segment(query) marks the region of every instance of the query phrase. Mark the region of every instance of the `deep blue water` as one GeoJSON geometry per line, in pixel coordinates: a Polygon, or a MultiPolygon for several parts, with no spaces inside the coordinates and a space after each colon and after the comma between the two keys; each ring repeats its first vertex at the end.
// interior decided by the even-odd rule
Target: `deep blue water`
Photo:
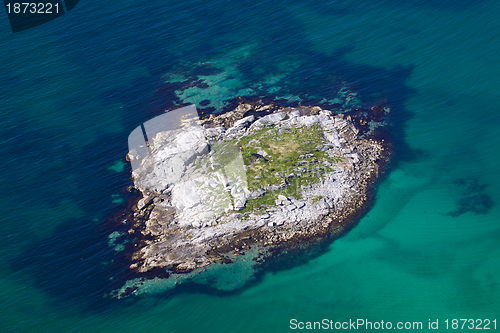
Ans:
{"type": "Polygon", "coordinates": [[[396,1],[237,1],[179,1],[142,3],[125,1],[111,4],[82,1],[71,12],[44,25],[12,35],[5,13],[0,19],[0,129],[3,193],[1,203],[3,240],[1,250],[0,330],[7,332],[247,332],[287,332],[292,317],[302,321],[365,319],[376,321],[432,321],[459,318],[495,319],[500,308],[500,225],[500,179],[498,175],[500,61],[500,5],[494,1],[396,1]],[[380,185],[373,208],[348,235],[330,245],[326,251],[310,261],[266,269],[248,286],[229,293],[205,286],[188,285],[168,292],[152,286],[152,294],[119,302],[104,296],[129,278],[120,255],[107,243],[114,226],[103,222],[122,208],[129,196],[124,189],[131,184],[130,167],[125,161],[128,134],[139,124],[178,104],[209,101],[205,111],[220,112],[236,96],[263,96],[293,100],[304,104],[327,103],[338,105],[341,88],[358,93],[354,104],[364,107],[382,103],[391,107],[390,122],[396,151],[392,171],[380,185]]]}

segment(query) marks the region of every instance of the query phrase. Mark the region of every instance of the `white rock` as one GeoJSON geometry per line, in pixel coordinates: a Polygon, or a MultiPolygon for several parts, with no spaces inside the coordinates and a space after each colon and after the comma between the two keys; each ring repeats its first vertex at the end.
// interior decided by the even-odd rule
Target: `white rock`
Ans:
{"type": "Polygon", "coordinates": [[[322,199],[318,201],[315,205],[316,208],[320,210],[324,210],[329,208],[327,204],[324,199],[322,199]]]}
{"type": "Polygon", "coordinates": [[[246,203],[245,194],[243,193],[238,193],[238,194],[233,196],[234,198],[234,207],[236,210],[240,210],[244,208],[246,203]]]}
{"type": "Polygon", "coordinates": [[[230,136],[237,135],[239,133],[244,131],[245,130],[241,127],[231,127],[224,133],[228,136],[230,136]]]}
{"type": "Polygon", "coordinates": [[[205,135],[208,137],[217,137],[221,135],[221,134],[225,132],[225,128],[223,127],[217,127],[215,128],[209,128],[205,129],[205,135]]]}
{"type": "Polygon", "coordinates": [[[279,112],[281,113],[273,113],[258,119],[250,126],[250,130],[252,130],[256,128],[261,128],[261,127],[273,125],[278,123],[284,118],[286,114],[283,112],[279,112]]]}
{"type": "Polygon", "coordinates": [[[278,112],[280,113],[276,113],[270,114],[259,119],[260,122],[261,120],[261,123],[268,124],[276,124],[280,122],[285,116],[286,114],[282,112],[278,112]]]}
{"type": "Polygon", "coordinates": [[[353,163],[358,163],[359,161],[359,155],[357,153],[353,153],[351,154],[347,154],[345,155],[351,158],[353,163]]]}
{"type": "Polygon", "coordinates": [[[258,154],[264,157],[268,156],[267,152],[263,150],[259,150],[258,152],[257,150],[257,154],[258,154]]]}
{"type": "Polygon", "coordinates": [[[235,127],[244,127],[248,126],[255,120],[255,116],[253,115],[246,117],[241,119],[237,121],[232,125],[235,127]]]}
{"type": "Polygon", "coordinates": [[[319,117],[317,116],[301,116],[303,117],[298,117],[297,120],[302,126],[310,126],[319,122],[319,117]]]}

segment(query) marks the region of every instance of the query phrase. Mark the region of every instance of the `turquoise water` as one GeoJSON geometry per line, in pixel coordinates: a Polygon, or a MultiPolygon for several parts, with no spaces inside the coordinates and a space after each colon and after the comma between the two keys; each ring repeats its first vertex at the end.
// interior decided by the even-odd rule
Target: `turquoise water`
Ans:
{"type": "Polygon", "coordinates": [[[4,167],[0,177],[4,189],[0,206],[3,211],[0,282],[0,332],[287,332],[291,318],[304,321],[364,319],[395,322],[439,320],[441,330],[447,318],[497,319],[500,308],[500,213],[499,140],[500,4],[495,1],[333,1],[220,1],[179,1],[142,3],[122,1],[112,4],[80,2],[70,13],[39,27],[12,35],[5,14],[0,21],[0,99],[3,112],[0,116],[1,155],[4,167]],[[326,252],[308,262],[283,269],[268,269],[247,287],[229,293],[191,284],[173,291],[120,301],[102,297],[128,276],[117,253],[107,243],[112,226],[101,223],[121,208],[128,197],[123,189],[131,184],[128,164],[123,165],[129,131],[176,103],[210,101],[210,111],[221,111],[227,99],[242,95],[260,95],[291,98],[306,104],[326,100],[334,104],[342,86],[356,92],[359,98],[352,103],[368,106],[385,101],[390,108],[396,152],[394,168],[379,187],[373,208],[348,235],[332,243],[326,252]]]}

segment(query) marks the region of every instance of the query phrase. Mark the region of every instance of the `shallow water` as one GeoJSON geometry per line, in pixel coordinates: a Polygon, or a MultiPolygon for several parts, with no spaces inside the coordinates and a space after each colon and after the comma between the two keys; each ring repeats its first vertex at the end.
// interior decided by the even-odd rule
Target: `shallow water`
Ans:
{"type": "Polygon", "coordinates": [[[500,307],[499,217],[500,179],[497,175],[500,118],[498,108],[500,32],[500,5],[494,1],[360,1],[291,1],[283,2],[218,1],[214,2],[153,2],[146,4],[122,1],[111,6],[99,2],[78,4],[70,13],[39,27],[12,35],[5,16],[0,22],[0,99],[2,107],[0,134],[4,169],[0,176],[4,189],[1,205],[4,238],[1,253],[0,330],[8,332],[153,332],[204,331],[278,332],[288,330],[292,317],[302,321],[365,319],[373,321],[422,321],[439,319],[442,330],[445,318],[495,318],[500,307]],[[220,292],[204,286],[189,285],[178,290],[117,302],[102,296],[127,276],[115,252],[107,244],[112,228],[100,223],[122,207],[128,195],[122,190],[130,184],[130,165],[119,166],[127,151],[127,135],[139,124],[172,107],[173,101],[198,103],[208,98],[216,111],[222,108],[226,99],[242,95],[300,98],[305,104],[324,99],[335,101],[340,88],[346,86],[359,94],[357,103],[367,106],[385,101],[390,107],[396,151],[394,168],[378,189],[374,207],[348,235],[332,243],[327,252],[306,263],[290,268],[263,272],[252,284],[235,292],[220,292]],[[188,88],[180,83],[200,77],[207,85],[188,88]],[[471,207],[466,205],[474,199],[490,197],[471,207]],[[459,211],[464,212],[455,217],[446,214],[459,211]]]}

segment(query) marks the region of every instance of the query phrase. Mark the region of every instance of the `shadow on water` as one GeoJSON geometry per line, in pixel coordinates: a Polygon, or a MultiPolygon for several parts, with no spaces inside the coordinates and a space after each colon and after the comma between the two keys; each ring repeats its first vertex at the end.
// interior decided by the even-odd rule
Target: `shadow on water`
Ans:
{"type": "MultiPolygon", "coordinates": [[[[323,98],[334,98],[340,86],[346,82],[362,96],[365,106],[384,104],[392,109],[389,117],[390,129],[395,150],[393,161],[414,159],[419,155],[405,143],[405,127],[412,114],[404,108],[405,103],[414,92],[406,84],[412,71],[411,67],[396,66],[389,70],[362,65],[354,65],[344,58],[349,49],[340,49],[332,55],[324,55],[313,51],[312,45],[302,33],[302,26],[283,11],[268,18],[254,14],[242,7],[234,8],[235,13],[220,9],[215,5],[204,12],[217,11],[219,24],[206,24],[201,36],[225,36],[237,28],[242,35],[247,32],[248,24],[254,23],[258,32],[267,38],[256,53],[238,62],[238,67],[243,76],[243,83],[249,86],[261,81],[263,73],[282,73],[280,66],[284,60],[292,62],[298,59],[308,59],[275,84],[263,84],[260,93],[272,98],[284,94],[299,95],[307,106],[317,103],[323,98]],[[281,88],[279,94],[267,92],[273,86],[281,88]],[[229,24],[220,25],[226,19],[229,24]],[[281,20],[287,24],[276,24],[281,20]]],[[[88,219],[67,220],[57,227],[50,236],[35,241],[18,256],[10,260],[13,270],[32,276],[36,287],[50,296],[55,306],[99,313],[106,309],[133,302],[133,297],[121,302],[102,297],[121,285],[131,276],[124,266],[124,260],[107,245],[107,237],[113,230],[88,219]]],[[[124,205],[111,204],[111,195],[130,185],[130,167],[127,162],[126,172],[116,173],[106,169],[118,159],[122,160],[127,151],[127,135],[139,124],[162,112],[176,98],[175,91],[186,87],[193,82],[175,84],[167,87],[162,81],[161,76],[171,69],[173,63],[188,61],[181,55],[177,55],[166,64],[158,68],[151,64],[167,59],[171,54],[149,51],[141,51],[136,61],[146,61],[151,77],[136,79],[131,85],[115,86],[97,94],[105,105],[121,103],[125,112],[123,116],[124,133],[113,135],[102,135],[78,155],[64,154],[65,164],[52,171],[63,173],[71,166],[71,172],[76,173],[76,190],[51,198],[62,202],[68,195],[91,217],[97,209],[104,216],[111,216],[124,205]]],[[[174,293],[200,292],[222,296],[238,293],[260,282],[265,272],[285,270],[303,264],[327,251],[329,242],[321,242],[304,252],[287,254],[265,264],[257,272],[255,278],[242,288],[229,292],[220,291],[209,286],[188,283],[160,297],[174,293]]],[[[222,39],[201,38],[205,41],[203,56],[211,56],[215,53],[220,54],[226,42],[222,39]]],[[[217,69],[209,66],[196,66],[186,65],[186,72],[196,80],[198,75],[208,75],[217,73],[217,69]]],[[[157,43],[148,39],[141,40],[148,48],[155,48],[157,43]]],[[[43,154],[50,155],[61,151],[49,150],[43,154]]],[[[77,48],[87,46],[68,45],[77,48]]],[[[129,43],[140,37],[134,36],[129,43]]],[[[81,64],[86,67],[89,61],[81,64]]]]}
{"type": "Polygon", "coordinates": [[[116,258],[111,248],[107,246],[106,236],[101,234],[95,224],[90,224],[88,220],[80,219],[65,223],[56,229],[52,235],[39,241],[32,243],[21,255],[11,261],[12,268],[17,271],[34,276],[35,282],[35,287],[48,294],[55,306],[62,308],[70,307],[85,310],[93,310],[99,312],[110,304],[103,297],[114,284],[109,279],[116,275],[127,274],[124,267],[120,267],[119,262],[113,262],[116,258]]]}
{"type": "MultiPolygon", "coordinates": [[[[95,220],[91,221],[92,216],[109,216],[122,207],[124,203],[111,203],[112,195],[118,193],[123,199],[129,195],[123,190],[130,184],[130,165],[126,165],[125,172],[118,173],[107,168],[119,159],[124,160],[122,152],[126,150],[126,137],[121,135],[103,135],[80,153],[66,156],[65,165],[50,174],[64,173],[64,168],[70,168],[71,172],[77,174],[77,183],[70,193],[63,193],[56,196],[44,195],[58,201],[68,198],[76,201],[83,210],[91,213],[85,218],[67,220],[56,227],[49,236],[34,241],[18,256],[10,259],[10,266],[14,271],[33,276],[35,287],[50,295],[54,305],[62,310],[69,309],[79,309],[98,313],[107,308],[116,306],[117,302],[104,297],[111,290],[124,282],[130,275],[112,247],[108,246],[108,235],[114,231],[95,220]]],[[[42,179],[47,179],[47,174],[42,179]]]]}

